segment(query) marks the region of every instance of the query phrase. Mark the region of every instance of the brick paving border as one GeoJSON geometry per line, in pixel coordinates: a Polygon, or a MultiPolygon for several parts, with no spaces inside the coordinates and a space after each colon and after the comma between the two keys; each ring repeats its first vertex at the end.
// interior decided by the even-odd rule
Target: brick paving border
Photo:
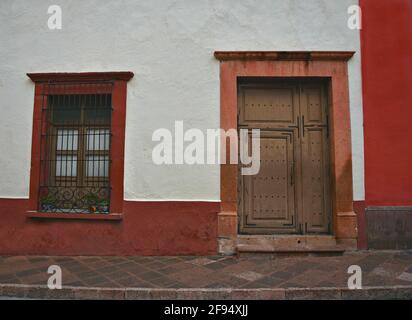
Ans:
{"type": "Polygon", "coordinates": [[[115,288],[73,287],[67,286],[60,289],[50,290],[47,286],[41,285],[0,284],[0,296],[17,298],[38,299],[87,299],[142,300],[167,300],[171,299],[182,300],[192,299],[193,300],[305,300],[309,299],[346,300],[374,300],[389,299],[408,300],[412,299],[412,286],[404,286],[366,287],[356,290],[350,290],[346,288],[331,287],[325,288],[282,288],[242,289],[221,288],[217,289],[197,288],[164,289],[154,288],[115,288]]]}

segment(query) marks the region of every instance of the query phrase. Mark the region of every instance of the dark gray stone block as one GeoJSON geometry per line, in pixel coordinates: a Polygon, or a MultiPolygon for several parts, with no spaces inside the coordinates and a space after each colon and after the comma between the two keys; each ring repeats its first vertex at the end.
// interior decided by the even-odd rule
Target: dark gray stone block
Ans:
{"type": "Polygon", "coordinates": [[[366,210],[367,230],[368,238],[368,247],[371,249],[412,249],[412,207],[368,207],[366,210]]]}

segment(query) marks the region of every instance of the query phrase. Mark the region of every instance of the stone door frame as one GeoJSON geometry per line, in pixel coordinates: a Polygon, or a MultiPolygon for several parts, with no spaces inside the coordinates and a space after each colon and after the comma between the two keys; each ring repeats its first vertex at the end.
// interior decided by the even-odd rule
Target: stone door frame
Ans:
{"type": "MultiPolygon", "coordinates": [[[[351,51],[317,52],[287,52],[269,51],[261,52],[241,51],[216,51],[213,56],[220,61],[220,125],[223,130],[237,129],[237,81],[239,77],[320,77],[329,79],[330,136],[330,149],[332,214],[333,224],[332,231],[338,243],[356,249],[357,241],[357,224],[356,215],[353,210],[352,158],[351,145],[349,97],[347,62],[355,53],[351,51]]],[[[231,253],[235,251],[238,232],[238,217],[237,208],[238,198],[237,181],[238,169],[237,164],[225,163],[220,166],[220,181],[221,209],[218,215],[218,252],[223,253],[231,253]]]]}

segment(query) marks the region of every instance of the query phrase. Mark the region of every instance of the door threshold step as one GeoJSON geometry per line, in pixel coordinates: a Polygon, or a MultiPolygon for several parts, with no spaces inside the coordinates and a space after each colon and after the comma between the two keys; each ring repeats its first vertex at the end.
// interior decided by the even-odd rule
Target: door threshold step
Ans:
{"type": "Polygon", "coordinates": [[[273,248],[263,247],[251,245],[237,245],[237,254],[242,256],[249,255],[261,255],[261,254],[278,256],[301,255],[321,255],[325,256],[334,255],[341,255],[345,252],[345,248],[340,246],[327,247],[307,248],[303,247],[299,248],[273,248]]]}
{"type": "Polygon", "coordinates": [[[237,251],[238,255],[268,254],[275,255],[340,255],[344,253],[346,248],[337,244],[334,236],[326,235],[239,235],[237,241],[237,251]]]}

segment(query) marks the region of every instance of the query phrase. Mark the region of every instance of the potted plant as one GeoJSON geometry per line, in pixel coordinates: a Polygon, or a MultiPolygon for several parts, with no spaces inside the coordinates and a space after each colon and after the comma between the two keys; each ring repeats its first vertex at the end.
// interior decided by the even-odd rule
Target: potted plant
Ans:
{"type": "Polygon", "coordinates": [[[85,197],[85,202],[87,206],[89,213],[96,213],[98,208],[99,198],[96,194],[92,193],[88,193],[85,197]]]}
{"type": "Polygon", "coordinates": [[[43,211],[51,211],[55,210],[57,206],[56,207],[57,200],[54,195],[53,195],[50,193],[40,199],[40,204],[42,212],[43,211]]]}
{"type": "Polygon", "coordinates": [[[98,203],[98,212],[107,213],[109,212],[109,200],[107,199],[100,199],[98,203]]]}

